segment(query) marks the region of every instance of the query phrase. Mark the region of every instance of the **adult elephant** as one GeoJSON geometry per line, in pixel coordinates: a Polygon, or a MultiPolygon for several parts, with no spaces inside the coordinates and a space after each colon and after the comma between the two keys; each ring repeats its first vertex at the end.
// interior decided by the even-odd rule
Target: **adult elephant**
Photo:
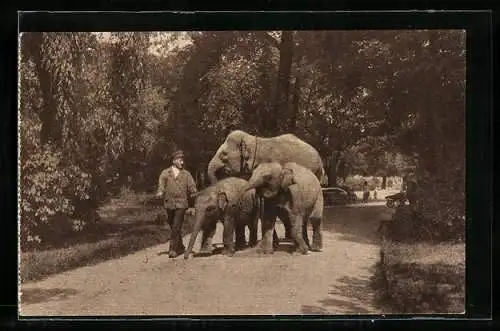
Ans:
{"type": "Polygon", "coordinates": [[[296,241],[298,251],[305,255],[309,251],[322,251],[322,228],[323,206],[323,197],[320,183],[317,177],[308,169],[296,163],[290,162],[283,165],[277,162],[269,163],[262,163],[254,170],[245,190],[256,190],[258,195],[264,196],[266,209],[262,223],[262,239],[259,250],[265,253],[272,253],[273,249],[273,233],[276,216],[284,215],[289,218],[292,226],[292,238],[296,241]],[[313,227],[313,236],[312,245],[309,245],[307,233],[307,225],[310,220],[313,227]]]}
{"type": "Polygon", "coordinates": [[[211,253],[212,240],[216,230],[216,224],[221,219],[224,223],[223,239],[224,245],[224,249],[223,254],[233,255],[235,249],[240,249],[246,245],[245,232],[245,225],[249,228],[250,235],[249,240],[249,246],[255,246],[257,242],[258,206],[259,200],[255,194],[255,190],[245,190],[248,183],[245,179],[230,177],[222,180],[204,189],[196,194],[195,203],[195,222],[187,250],[185,251],[184,258],[187,259],[191,253],[198,234],[203,229],[203,234],[201,248],[201,253],[211,253]],[[236,233],[236,248],[233,242],[233,234],[236,233]]]}
{"type": "Polygon", "coordinates": [[[294,162],[311,170],[317,177],[322,184],[326,184],[326,178],[322,160],[317,150],[311,145],[292,134],[285,134],[273,137],[264,138],[252,135],[240,130],[235,130],[228,135],[225,140],[209,163],[207,171],[211,184],[215,184],[221,176],[234,176],[249,175],[259,164],[269,162],[277,162],[282,165],[288,162],[294,162]]]}

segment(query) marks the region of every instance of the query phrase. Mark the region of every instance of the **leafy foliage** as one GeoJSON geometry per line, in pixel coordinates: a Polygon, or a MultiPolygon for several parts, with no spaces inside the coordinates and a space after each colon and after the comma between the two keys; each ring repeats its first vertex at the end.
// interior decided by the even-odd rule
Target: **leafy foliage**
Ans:
{"type": "Polygon", "coordinates": [[[63,235],[72,229],[77,231],[82,230],[83,220],[74,219],[75,213],[75,201],[90,199],[90,176],[74,165],[66,164],[62,158],[62,154],[45,144],[44,149],[36,150],[23,158],[21,169],[21,180],[20,187],[23,193],[23,197],[21,201],[20,210],[22,220],[21,225],[21,241],[26,247],[34,243],[49,240],[50,233],[56,227],[58,235],[63,235]]]}

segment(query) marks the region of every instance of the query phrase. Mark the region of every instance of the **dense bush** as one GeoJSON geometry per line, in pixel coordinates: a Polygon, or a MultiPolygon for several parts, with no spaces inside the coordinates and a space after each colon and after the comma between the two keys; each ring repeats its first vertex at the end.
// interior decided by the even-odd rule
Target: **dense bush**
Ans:
{"type": "Polygon", "coordinates": [[[429,194],[420,194],[417,206],[419,211],[423,216],[422,218],[427,222],[423,223],[428,227],[430,231],[435,233],[435,237],[442,240],[465,240],[466,221],[465,210],[465,164],[462,159],[462,162],[455,162],[453,167],[444,167],[447,171],[433,175],[426,173],[421,178],[419,183],[423,192],[429,192],[429,194]]]}
{"type": "Polygon", "coordinates": [[[78,201],[88,200],[90,191],[90,176],[82,171],[77,167],[63,162],[61,153],[47,145],[42,149],[35,149],[25,156],[21,164],[20,175],[21,180],[20,187],[21,197],[20,201],[21,235],[22,248],[26,248],[47,241],[53,240],[59,236],[72,231],[81,231],[85,225],[84,220],[74,219],[75,205],[78,201]]]}
{"type": "Polygon", "coordinates": [[[381,247],[381,262],[378,266],[380,275],[384,285],[380,294],[386,303],[394,309],[394,313],[463,313],[465,309],[465,246],[458,244],[414,244],[408,245],[395,243],[389,240],[383,240],[381,247]]]}
{"type": "Polygon", "coordinates": [[[387,224],[387,229],[385,235],[390,239],[397,242],[407,242],[430,241],[436,242],[445,241],[463,241],[465,238],[465,217],[456,217],[444,222],[438,219],[434,214],[426,213],[413,206],[404,205],[396,208],[392,221],[387,224]]]}
{"type": "Polygon", "coordinates": [[[388,291],[388,295],[394,306],[400,309],[399,313],[462,313],[464,310],[464,295],[465,273],[457,273],[453,267],[445,267],[438,265],[424,266],[416,265],[404,265],[392,266],[386,269],[388,291]]]}
{"type": "Polygon", "coordinates": [[[401,206],[397,208],[393,216],[393,221],[388,224],[388,237],[396,241],[464,241],[466,228],[465,203],[465,175],[462,168],[456,167],[457,172],[448,171],[447,174],[436,174],[422,173],[419,177],[419,184],[415,186],[415,190],[407,194],[415,201],[409,206],[401,206]]]}

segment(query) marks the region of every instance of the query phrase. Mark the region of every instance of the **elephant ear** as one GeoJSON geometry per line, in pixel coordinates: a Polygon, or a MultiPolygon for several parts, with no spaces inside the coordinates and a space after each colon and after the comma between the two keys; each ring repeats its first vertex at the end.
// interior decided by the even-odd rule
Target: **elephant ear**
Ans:
{"type": "Polygon", "coordinates": [[[222,150],[219,154],[218,156],[221,161],[223,162],[227,162],[228,158],[228,154],[226,150],[222,150]]]}
{"type": "Polygon", "coordinates": [[[241,155],[243,160],[246,161],[248,161],[250,157],[250,149],[247,144],[244,140],[245,139],[241,139],[239,146],[241,155]]]}
{"type": "Polygon", "coordinates": [[[229,202],[226,192],[222,191],[218,191],[217,194],[217,207],[221,210],[225,210],[229,202]]]}
{"type": "Polygon", "coordinates": [[[296,184],[296,182],[294,178],[294,173],[293,169],[285,168],[283,168],[280,175],[281,183],[281,187],[282,189],[286,189],[291,185],[296,184]]]}

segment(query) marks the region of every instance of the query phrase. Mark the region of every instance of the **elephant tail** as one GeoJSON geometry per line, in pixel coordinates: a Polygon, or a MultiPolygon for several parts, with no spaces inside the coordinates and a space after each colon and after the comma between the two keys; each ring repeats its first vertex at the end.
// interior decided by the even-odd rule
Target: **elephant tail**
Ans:
{"type": "Polygon", "coordinates": [[[328,184],[328,178],[325,171],[323,166],[321,166],[317,174],[317,176],[320,182],[321,186],[327,186],[328,184]]]}

